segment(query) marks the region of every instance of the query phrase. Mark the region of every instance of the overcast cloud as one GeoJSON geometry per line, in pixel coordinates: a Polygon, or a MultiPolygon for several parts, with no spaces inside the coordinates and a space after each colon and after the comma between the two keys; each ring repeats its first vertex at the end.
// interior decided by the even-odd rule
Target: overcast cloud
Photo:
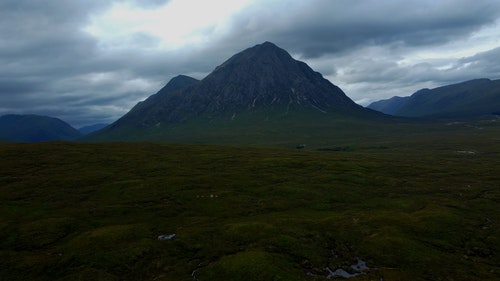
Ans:
{"type": "Polygon", "coordinates": [[[234,53],[265,41],[270,41],[287,50],[297,59],[304,61],[346,92],[355,101],[364,105],[374,101],[396,95],[405,96],[425,87],[430,88],[477,78],[500,79],[500,2],[496,0],[410,0],[310,0],[306,1],[284,0],[198,0],[117,0],[111,1],[89,0],[1,0],[0,8],[0,115],[11,113],[48,115],[63,119],[76,127],[103,122],[112,122],[127,112],[133,105],[159,90],[169,79],[179,74],[186,74],[201,79],[234,53]]]}

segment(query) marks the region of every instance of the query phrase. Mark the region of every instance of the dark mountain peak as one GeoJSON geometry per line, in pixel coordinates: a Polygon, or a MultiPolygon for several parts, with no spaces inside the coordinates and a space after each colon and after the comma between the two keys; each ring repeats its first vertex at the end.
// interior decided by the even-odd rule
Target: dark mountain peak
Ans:
{"type": "Polygon", "coordinates": [[[287,106],[312,107],[325,112],[334,110],[359,107],[343,93],[341,89],[322,77],[320,73],[313,71],[306,63],[293,59],[288,52],[269,42],[265,42],[237,53],[218,67],[209,75],[192,89],[201,94],[206,99],[203,104],[207,106],[200,111],[218,112],[230,110],[234,111],[263,106],[287,106]]]}
{"type": "Polygon", "coordinates": [[[171,79],[164,87],[160,89],[157,93],[150,96],[145,100],[137,104],[132,110],[145,107],[156,104],[167,96],[184,89],[199,82],[200,81],[189,76],[183,75],[178,75],[171,79]]]}
{"type": "Polygon", "coordinates": [[[269,41],[265,41],[264,43],[256,45],[257,46],[271,48],[273,48],[282,49],[280,48],[276,45],[273,43],[269,41]]]}
{"type": "Polygon", "coordinates": [[[189,76],[183,75],[178,75],[170,80],[157,94],[166,94],[170,93],[183,89],[196,83],[200,81],[196,79],[189,76]]]}
{"type": "Polygon", "coordinates": [[[161,115],[164,114],[164,109],[170,106],[168,102],[171,96],[199,82],[197,79],[184,75],[178,75],[170,80],[166,85],[155,94],[150,96],[145,100],[136,104],[128,113],[111,125],[111,127],[121,126],[123,124],[132,124],[136,126],[146,126],[158,123],[162,119],[161,115]]]}
{"type": "Polygon", "coordinates": [[[190,76],[180,74],[174,77],[170,80],[168,84],[177,84],[175,85],[184,84],[191,84],[195,82],[196,82],[200,81],[190,76]]]}
{"type": "Polygon", "coordinates": [[[289,54],[287,51],[268,41],[265,42],[254,46],[247,49],[240,53],[246,54],[244,53],[252,53],[258,56],[262,57],[266,55],[272,55],[279,56],[284,59],[293,59],[289,54]]]}
{"type": "Polygon", "coordinates": [[[326,114],[332,112],[354,113],[371,112],[355,103],[345,95],[341,89],[327,80],[319,73],[314,71],[305,63],[294,59],[289,53],[268,41],[244,50],[234,55],[219,66],[201,81],[181,75],[174,78],[156,94],[138,104],[124,116],[100,133],[118,132],[120,128],[131,127],[147,128],[152,130],[172,124],[180,125],[191,120],[208,120],[213,123],[217,120],[235,120],[241,116],[256,115],[283,116],[297,112],[312,112],[326,114]]]}
{"type": "Polygon", "coordinates": [[[291,57],[289,53],[283,49],[270,42],[265,42],[244,50],[236,54],[229,59],[218,67],[215,69],[218,70],[228,67],[231,69],[234,67],[240,67],[243,65],[248,64],[252,66],[262,68],[266,66],[274,65],[275,66],[280,65],[289,67],[291,64],[295,64],[295,60],[291,57]]]}
{"type": "Polygon", "coordinates": [[[180,80],[198,80],[194,78],[186,75],[180,74],[176,76],[171,79],[171,81],[180,80]]]}

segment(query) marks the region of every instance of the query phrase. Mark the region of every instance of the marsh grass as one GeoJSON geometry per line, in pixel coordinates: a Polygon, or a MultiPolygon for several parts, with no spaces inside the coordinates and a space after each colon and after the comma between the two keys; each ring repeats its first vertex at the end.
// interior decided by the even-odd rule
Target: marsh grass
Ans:
{"type": "Polygon", "coordinates": [[[327,269],[348,268],[359,258],[367,262],[369,270],[352,280],[488,280],[498,280],[500,276],[499,177],[500,151],[498,128],[494,126],[473,134],[456,131],[404,137],[393,140],[361,141],[318,150],[312,149],[300,150],[277,148],[145,143],[81,143],[1,144],[0,149],[0,276],[2,280],[193,280],[326,280],[327,269]],[[172,240],[158,241],[157,235],[176,233],[172,240]],[[462,150],[476,151],[473,155],[457,153],[462,150]]]}

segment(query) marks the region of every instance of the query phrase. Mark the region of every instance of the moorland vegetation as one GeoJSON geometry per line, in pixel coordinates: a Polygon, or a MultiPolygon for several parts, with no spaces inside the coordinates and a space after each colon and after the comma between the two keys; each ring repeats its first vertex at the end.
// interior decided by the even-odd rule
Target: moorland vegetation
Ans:
{"type": "Polygon", "coordinates": [[[0,280],[320,280],[344,278],[331,274],[340,270],[353,275],[351,280],[498,280],[500,273],[498,262],[500,249],[499,175],[498,171],[500,131],[496,120],[451,124],[449,131],[394,137],[360,140],[338,138],[336,146],[293,148],[151,143],[77,143],[55,142],[32,144],[1,144],[0,149],[0,241],[0,280]],[[351,266],[364,261],[367,267],[358,272],[351,266]]]}

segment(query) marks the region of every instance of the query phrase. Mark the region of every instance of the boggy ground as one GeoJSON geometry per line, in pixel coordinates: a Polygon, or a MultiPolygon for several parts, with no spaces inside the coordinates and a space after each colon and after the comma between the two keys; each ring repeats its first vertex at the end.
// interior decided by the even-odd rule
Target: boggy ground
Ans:
{"type": "Polygon", "coordinates": [[[349,280],[498,280],[500,276],[500,213],[499,209],[500,189],[500,150],[498,135],[478,138],[431,137],[323,148],[319,150],[141,143],[84,144],[80,143],[1,144],[0,153],[0,280],[325,280],[331,272],[341,269],[351,274],[360,273],[349,280]],[[358,272],[350,267],[361,260],[369,267],[358,272]],[[168,239],[159,240],[158,235],[171,235],[168,239]]]}

